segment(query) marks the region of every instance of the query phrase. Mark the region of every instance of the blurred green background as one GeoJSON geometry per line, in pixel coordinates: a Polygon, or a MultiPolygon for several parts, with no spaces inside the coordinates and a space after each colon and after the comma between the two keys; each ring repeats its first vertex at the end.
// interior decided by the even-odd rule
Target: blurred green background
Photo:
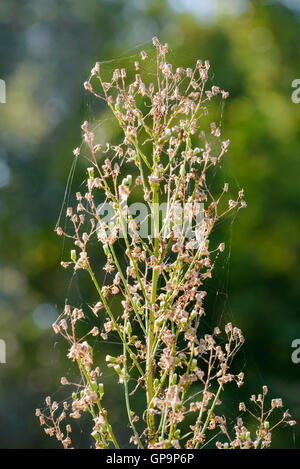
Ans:
{"type": "MultiPolygon", "coordinates": [[[[215,278],[209,285],[210,299],[207,308],[207,319],[221,317],[232,321],[243,330],[247,341],[239,359],[246,376],[246,385],[239,391],[244,399],[265,384],[269,386],[272,397],[281,397],[300,423],[300,364],[291,363],[292,341],[300,336],[299,306],[300,202],[300,106],[291,101],[291,82],[300,76],[300,6],[298,1],[218,0],[71,0],[0,0],[0,78],[6,81],[8,102],[0,106],[0,336],[7,343],[7,364],[0,364],[0,448],[42,448],[57,447],[56,442],[43,435],[33,411],[42,404],[44,397],[49,394],[55,399],[62,399],[69,391],[59,385],[60,375],[72,377],[74,369],[64,358],[66,345],[52,333],[51,325],[62,309],[66,295],[84,307],[91,301],[92,290],[58,265],[69,249],[54,232],[73,158],[72,150],[80,144],[80,125],[84,119],[102,120],[107,117],[103,109],[95,107],[82,86],[95,62],[130,56],[149,46],[154,35],[171,46],[171,60],[177,65],[192,66],[197,58],[211,60],[212,82],[231,92],[225,107],[219,111],[224,136],[233,142],[221,171],[224,179],[232,184],[232,191],[244,187],[248,208],[221,226],[221,234],[227,243],[227,253],[217,267],[215,278]]],[[[127,438],[118,385],[109,376],[105,382],[107,389],[106,407],[112,408],[111,423],[116,424],[120,440],[125,442],[127,438]]],[[[279,431],[275,436],[274,448],[300,448],[300,426],[279,431]]],[[[84,179],[84,164],[77,163],[71,192],[75,192],[84,179]]],[[[235,390],[226,400],[226,405],[233,417],[239,397],[235,390]]],[[[77,424],[77,446],[89,445],[84,436],[84,421],[77,424]]],[[[110,138],[109,124],[104,126],[105,137],[110,138]]],[[[110,351],[106,345],[103,355],[110,351]]]]}

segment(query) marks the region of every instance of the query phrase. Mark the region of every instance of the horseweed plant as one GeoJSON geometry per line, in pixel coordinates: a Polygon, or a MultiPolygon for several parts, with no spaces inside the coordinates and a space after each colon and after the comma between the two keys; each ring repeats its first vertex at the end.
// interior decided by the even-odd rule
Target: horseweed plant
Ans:
{"type": "MultiPolygon", "coordinates": [[[[71,252],[70,261],[62,262],[63,267],[86,270],[95,288],[99,301],[91,306],[93,314],[105,321],[102,331],[96,325],[80,339],[78,329],[86,314],[83,310],[66,305],[62,314],[53,326],[54,332],[62,335],[69,343],[68,358],[78,364],[80,375],[79,392],[73,392],[71,404],[65,402],[61,406],[47,397],[46,402],[48,411],[35,411],[46,433],[57,438],[65,448],[71,448],[71,425],[63,423],[67,417],[78,420],[84,412],[91,415],[91,433],[97,448],[119,447],[104,401],[104,387],[100,380],[103,368],[93,363],[93,348],[86,337],[100,335],[105,342],[112,332],[120,338],[122,349],[119,356],[106,355],[106,365],[113,370],[123,388],[131,435],[129,442],[141,449],[200,448],[219,435],[222,441],[215,440],[218,448],[262,448],[270,446],[272,429],[283,422],[294,425],[287,410],[271,425],[270,418],[282,404],[281,399],[273,399],[267,409],[265,402],[267,387],[257,396],[252,396],[251,401],[257,412],[240,402],[239,412],[247,412],[258,425],[249,432],[240,415],[232,432],[228,429],[225,416],[216,414],[222,392],[227,383],[235,382],[239,388],[243,383],[244,374],[231,374],[232,359],[244,341],[241,330],[229,323],[222,330],[217,326],[202,334],[204,316],[205,280],[211,278],[216,256],[226,248],[223,242],[216,248],[210,248],[210,236],[214,225],[230,212],[246,206],[241,189],[235,200],[229,199],[227,182],[217,196],[208,183],[210,171],[219,164],[229,147],[229,140],[222,141],[220,128],[214,123],[208,123],[209,132],[204,130],[208,103],[219,94],[224,101],[229,94],[216,86],[207,89],[210,62],[198,60],[194,69],[174,68],[165,61],[169,46],[160,44],[157,38],[152,38],[156,54],[149,56],[145,51],[141,52],[142,65],[135,61],[136,78],[129,84],[125,69],[115,69],[110,82],[103,81],[101,63],[96,63],[84,87],[109,107],[125,137],[119,145],[98,145],[87,121],[82,124],[85,148],[74,150],[76,157],[86,150],[90,154],[86,194],[77,193],[78,209],[67,208],[66,216],[72,229],[72,235],[58,226],[56,232],[74,240],[75,247],[71,252]],[[104,270],[111,278],[111,284],[100,286],[89,252],[90,240],[96,240],[102,246],[106,261],[104,270]],[[146,209],[146,215],[139,219],[129,202],[132,192],[143,193],[143,203],[139,205],[139,213],[146,209]],[[138,391],[144,393],[144,412],[140,416],[132,407],[131,396],[138,391]],[[115,295],[122,298],[119,314],[112,312],[110,298],[115,295]],[[125,244],[121,262],[117,254],[116,245],[125,244]],[[127,176],[122,180],[120,167],[125,161],[127,176]],[[101,152],[111,156],[100,163],[101,152]],[[95,203],[100,194],[104,202],[99,206],[95,203]],[[109,218],[102,216],[105,210],[111,214],[109,218]]],[[[61,384],[70,385],[68,378],[62,377],[61,384]]]]}

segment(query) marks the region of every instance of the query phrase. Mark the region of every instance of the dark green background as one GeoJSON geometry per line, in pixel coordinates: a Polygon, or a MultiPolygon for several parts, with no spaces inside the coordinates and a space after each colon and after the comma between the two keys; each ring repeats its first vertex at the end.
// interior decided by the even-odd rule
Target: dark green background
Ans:
{"type": "MultiPolygon", "coordinates": [[[[68,395],[69,389],[61,389],[59,382],[61,375],[74,376],[73,367],[63,359],[66,345],[54,335],[49,326],[61,310],[66,295],[86,309],[94,295],[85,281],[60,268],[61,257],[67,258],[69,247],[54,232],[73,158],[72,149],[80,144],[80,125],[84,119],[103,120],[111,116],[94,104],[82,86],[95,62],[135,55],[139,49],[150,47],[152,36],[157,35],[172,48],[170,58],[176,65],[193,66],[197,58],[211,60],[212,82],[231,92],[225,107],[218,110],[217,118],[222,120],[223,135],[233,143],[221,171],[221,178],[231,183],[233,192],[241,187],[245,189],[248,208],[221,226],[218,236],[226,239],[227,251],[218,264],[215,277],[208,285],[210,295],[207,307],[207,322],[221,318],[231,320],[245,332],[246,344],[240,355],[240,363],[246,375],[246,385],[241,391],[243,398],[267,384],[273,397],[282,397],[296,419],[300,420],[300,366],[291,362],[291,342],[300,336],[299,310],[300,192],[300,106],[291,101],[292,81],[300,77],[299,10],[296,2],[227,0],[221,1],[58,0],[0,0],[0,77],[7,83],[7,104],[0,104],[0,337],[7,342],[7,364],[0,366],[0,448],[41,448],[56,447],[56,442],[44,436],[33,413],[48,394],[59,400],[68,395]]],[[[107,393],[105,405],[112,410],[110,417],[123,444],[128,438],[118,386],[112,376],[104,379],[107,393]]],[[[275,435],[274,447],[300,448],[299,428],[282,430],[275,435]]],[[[240,394],[233,390],[224,400],[230,417],[234,417],[240,394]]],[[[83,181],[85,163],[77,163],[71,192],[75,192],[83,181]]],[[[85,420],[77,424],[76,446],[89,445],[84,435],[85,420]]],[[[111,138],[111,120],[101,126],[107,139],[111,138]]],[[[99,358],[111,351],[109,345],[99,349],[99,358]]],[[[119,66],[117,61],[107,66],[119,66]]]]}

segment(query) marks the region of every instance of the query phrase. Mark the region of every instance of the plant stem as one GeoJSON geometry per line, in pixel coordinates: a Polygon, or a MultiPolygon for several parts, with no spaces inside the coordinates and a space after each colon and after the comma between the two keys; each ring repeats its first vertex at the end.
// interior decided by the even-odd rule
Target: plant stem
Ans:
{"type": "MultiPolygon", "coordinates": [[[[202,430],[201,431],[201,435],[205,436],[205,432],[209,423],[213,412],[220,395],[221,392],[223,388],[223,384],[220,384],[211,407],[209,411],[205,422],[202,430]]],[[[198,441],[195,446],[195,449],[198,449],[200,442],[198,441]]]]}
{"type": "Polygon", "coordinates": [[[140,449],[144,449],[141,441],[132,419],[132,413],[130,405],[129,394],[128,390],[127,369],[127,353],[125,345],[126,341],[126,319],[124,322],[124,338],[123,349],[123,353],[125,357],[124,364],[124,390],[126,406],[129,422],[137,442],[140,449]]]}
{"type": "MultiPolygon", "coordinates": [[[[111,440],[113,443],[116,449],[120,449],[113,432],[112,428],[107,419],[106,413],[103,408],[102,406],[99,398],[97,398],[97,404],[99,411],[101,414],[104,420],[108,430],[111,440]]],[[[85,367],[82,363],[81,359],[79,357],[78,361],[79,365],[85,376],[91,390],[92,391],[94,392],[94,388],[87,371],[86,371],[85,367]]]]}
{"type": "Polygon", "coordinates": [[[128,285],[124,277],[122,270],[120,266],[116,255],[114,249],[112,245],[109,245],[110,250],[112,254],[119,273],[121,277],[124,287],[127,293],[130,300],[132,306],[134,310],[139,323],[142,330],[145,335],[146,333],[145,328],[137,308],[134,302],[129,290],[128,285]]]}
{"type": "Polygon", "coordinates": [[[118,324],[115,319],[108,305],[99,285],[91,268],[89,264],[88,263],[87,269],[90,275],[98,293],[107,312],[110,318],[113,323],[115,328],[119,335],[126,348],[127,352],[128,352],[131,359],[132,359],[140,373],[143,378],[144,374],[144,373],[139,364],[137,360],[137,358],[134,354],[130,349],[126,342],[124,343],[123,335],[118,324]]]}

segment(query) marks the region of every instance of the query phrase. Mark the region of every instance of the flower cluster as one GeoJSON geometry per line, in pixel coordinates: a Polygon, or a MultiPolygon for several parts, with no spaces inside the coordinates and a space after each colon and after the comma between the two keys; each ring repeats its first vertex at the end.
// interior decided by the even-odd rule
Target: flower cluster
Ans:
{"type": "Polygon", "coordinates": [[[219,427],[222,433],[227,437],[227,441],[222,443],[218,441],[215,446],[220,449],[262,449],[270,447],[272,439],[272,431],[281,424],[286,424],[293,427],[296,423],[291,417],[287,410],[281,412],[280,417],[274,415],[276,409],[282,410],[283,404],[281,398],[272,399],[269,408],[266,409],[266,396],[268,392],[267,386],[263,386],[262,392],[256,396],[252,395],[249,401],[254,405],[254,410],[250,410],[243,401],[239,405],[239,411],[250,415],[255,423],[255,430],[250,432],[241,417],[237,418],[236,424],[234,428],[234,437],[231,437],[226,427],[226,420],[215,417],[215,422],[219,427]]]}
{"type": "MultiPolygon", "coordinates": [[[[216,257],[225,250],[225,245],[211,246],[210,235],[215,225],[230,212],[246,206],[242,190],[231,200],[227,183],[220,189],[211,186],[211,173],[225,156],[230,144],[229,139],[222,139],[220,126],[209,120],[208,104],[214,99],[226,100],[229,93],[216,86],[208,87],[210,62],[198,60],[194,68],[174,68],[167,60],[168,45],[153,37],[154,55],[142,51],[140,61],[135,61],[133,74],[124,69],[114,69],[109,82],[103,78],[101,63],[97,63],[92,70],[90,78],[84,85],[85,89],[106,103],[122,130],[123,140],[117,145],[99,145],[88,121],[82,124],[84,146],[73,151],[76,156],[82,155],[89,160],[86,189],[76,194],[77,208],[67,208],[70,230],[57,227],[57,234],[66,236],[75,242],[69,260],[62,262],[63,267],[86,270],[95,288],[99,300],[90,308],[95,316],[105,318],[102,331],[95,326],[81,338],[76,324],[86,316],[83,310],[66,306],[62,315],[53,326],[55,333],[60,333],[69,343],[68,358],[78,364],[80,375],[79,394],[74,393],[69,416],[76,419],[83,413],[90,413],[92,421],[91,435],[95,438],[97,448],[119,447],[109,421],[109,414],[102,404],[104,393],[103,384],[99,382],[100,370],[94,362],[89,337],[100,335],[105,341],[111,333],[117,334],[122,344],[119,356],[106,356],[106,365],[115,372],[119,383],[124,387],[125,401],[132,434],[130,442],[141,448],[200,448],[207,439],[207,433],[221,428],[230,443],[218,443],[218,447],[252,446],[240,418],[236,428],[236,440],[229,440],[224,418],[216,415],[215,410],[221,403],[221,395],[228,382],[243,385],[244,374],[231,372],[233,358],[244,341],[242,332],[230,323],[223,327],[217,326],[209,331],[203,321],[205,314],[206,279],[211,278],[216,257]],[[89,246],[91,241],[101,244],[105,260],[104,270],[111,281],[104,285],[100,284],[90,258],[89,246]],[[130,197],[141,193],[148,212],[144,220],[136,219],[130,208],[130,197]],[[138,389],[145,391],[144,413],[138,416],[132,407],[131,396],[138,389]],[[113,214],[109,220],[103,218],[96,202],[100,195],[113,214]],[[117,315],[111,308],[111,298],[116,295],[121,299],[122,311],[117,315]],[[141,228],[144,223],[152,225],[151,236],[143,237],[141,228]],[[124,248],[121,263],[116,248],[122,242],[124,248]],[[163,202],[166,206],[165,216],[161,219],[159,206],[163,202]],[[188,206],[188,231],[182,216],[188,206]],[[122,164],[126,165],[126,178],[122,172],[122,164]],[[189,431],[183,435],[188,422],[189,431]]],[[[47,433],[54,434],[67,448],[71,444],[69,426],[64,436],[59,426],[66,413],[55,419],[53,405],[49,402],[50,422],[37,411],[47,433]]],[[[265,446],[271,432],[263,419],[258,436],[261,446],[265,446]]],[[[67,378],[62,378],[62,384],[69,384],[67,378]]]]}

